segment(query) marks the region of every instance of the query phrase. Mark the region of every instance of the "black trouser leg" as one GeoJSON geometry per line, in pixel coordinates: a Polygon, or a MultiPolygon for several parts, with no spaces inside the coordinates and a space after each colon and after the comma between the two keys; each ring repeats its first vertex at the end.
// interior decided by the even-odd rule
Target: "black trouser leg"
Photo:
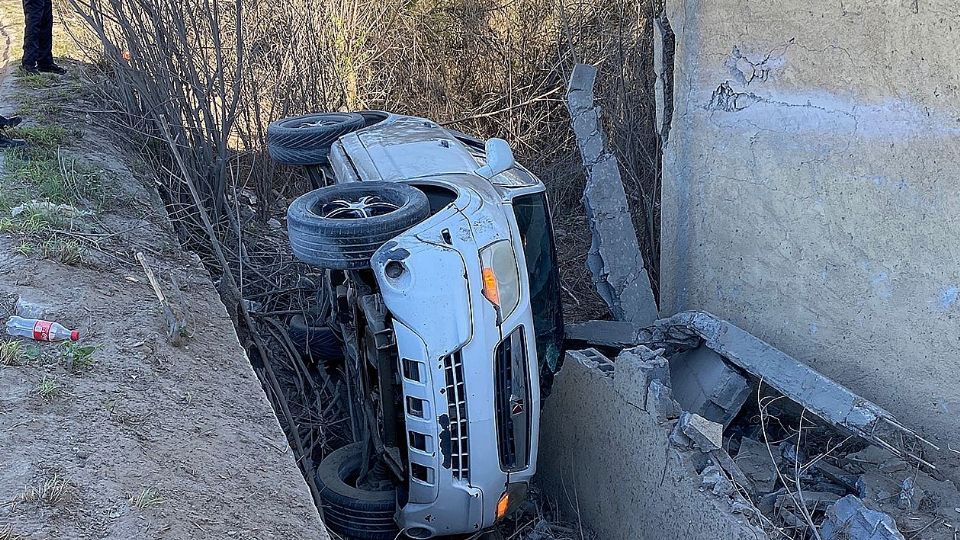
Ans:
{"type": "Polygon", "coordinates": [[[23,66],[30,68],[40,65],[49,65],[53,63],[52,48],[52,31],[53,23],[52,0],[23,0],[23,8],[25,19],[23,66]]]}
{"type": "Polygon", "coordinates": [[[43,5],[43,11],[41,23],[40,46],[40,54],[37,61],[39,67],[53,66],[54,60],[52,51],[53,39],[53,24],[54,22],[52,0],[44,0],[43,5]]]}

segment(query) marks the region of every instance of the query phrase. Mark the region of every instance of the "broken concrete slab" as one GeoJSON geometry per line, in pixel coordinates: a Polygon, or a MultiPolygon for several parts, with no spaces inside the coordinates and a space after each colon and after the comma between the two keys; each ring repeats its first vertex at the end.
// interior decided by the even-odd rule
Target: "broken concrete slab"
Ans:
{"type": "Polygon", "coordinates": [[[865,506],[862,500],[852,495],[848,495],[840,499],[827,510],[827,519],[823,524],[820,532],[822,540],[905,540],[903,536],[899,531],[893,518],[888,514],[870,509],[865,506]]]}
{"type": "MultiPolygon", "coordinates": [[[[647,401],[651,383],[656,380],[668,388],[671,386],[669,363],[657,351],[641,346],[637,348],[622,351],[617,357],[616,364],[624,366],[619,375],[615,379],[615,386],[618,392],[630,403],[643,409],[647,410],[647,401]]],[[[655,396],[659,399],[662,392],[658,391],[655,396]]]]}
{"type": "Polygon", "coordinates": [[[718,423],[708,420],[694,413],[684,412],[681,416],[679,422],[680,427],[683,433],[693,441],[694,445],[704,452],[710,452],[722,448],[723,441],[722,438],[723,426],[718,423]]]}
{"type": "Polygon", "coordinates": [[[633,347],[638,344],[638,335],[646,325],[629,321],[618,321],[592,320],[587,322],[567,324],[564,329],[565,339],[569,342],[590,346],[598,346],[614,348],[624,348],[633,347]]]}
{"type": "Polygon", "coordinates": [[[567,94],[568,108],[587,177],[583,200],[592,234],[592,240],[586,263],[592,274],[595,287],[615,318],[619,320],[636,322],[645,325],[652,324],[658,317],[657,307],[637,238],[621,177],[617,158],[607,147],[601,120],[601,110],[594,102],[594,86],[598,69],[589,65],[579,64],[574,67],[569,83],[567,94]]]}
{"type": "Polygon", "coordinates": [[[662,531],[669,531],[669,536],[692,540],[726,538],[767,539],[767,534],[749,522],[746,515],[732,512],[738,498],[714,495],[712,489],[701,491],[701,479],[689,456],[703,454],[676,449],[668,440],[672,426],[659,424],[655,415],[629,403],[614,388],[617,377],[625,376],[631,365],[615,363],[614,379],[598,369],[597,361],[581,362],[582,355],[568,354],[564,369],[557,375],[551,397],[546,403],[541,418],[541,448],[551,449],[540,454],[537,479],[546,495],[560,504],[571,515],[579,516],[585,526],[607,540],[630,540],[662,537],[662,531]]]}
{"type": "Polygon", "coordinates": [[[663,423],[669,420],[676,419],[681,416],[682,411],[679,405],[672,397],[672,393],[671,388],[659,380],[652,380],[647,390],[646,410],[655,415],[659,423],[663,423]]]}
{"type": "Polygon", "coordinates": [[[720,466],[733,481],[747,491],[748,494],[752,496],[757,493],[755,485],[752,481],[723,448],[710,452],[710,456],[714,463],[720,466]]]}
{"type": "MultiPolygon", "coordinates": [[[[821,459],[816,461],[813,465],[813,469],[826,480],[844,487],[846,489],[852,491],[857,490],[857,486],[858,475],[849,472],[832,465],[821,459]]],[[[847,459],[850,459],[848,454],[847,459]]]]}
{"type": "Polygon", "coordinates": [[[758,493],[767,493],[773,491],[778,479],[777,470],[774,464],[774,459],[765,444],[746,437],[741,438],[739,450],[734,458],[735,462],[755,487],[758,493]]]}
{"type": "Polygon", "coordinates": [[[641,342],[651,348],[666,348],[670,359],[670,351],[685,351],[703,345],[718,353],[725,359],[763,382],[829,423],[884,448],[900,458],[913,460],[934,469],[916,450],[925,445],[939,449],[904,426],[890,413],[772,346],[730,323],[705,312],[686,311],[660,321],[642,332],[641,342]]]}
{"type": "Polygon", "coordinates": [[[716,352],[705,346],[701,346],[672,356],[669,361],[674,397],[684,410],[696,413],[703,417],[726,426],[732,421],[749,397],[752,387],[750,381],[716,352]]]}

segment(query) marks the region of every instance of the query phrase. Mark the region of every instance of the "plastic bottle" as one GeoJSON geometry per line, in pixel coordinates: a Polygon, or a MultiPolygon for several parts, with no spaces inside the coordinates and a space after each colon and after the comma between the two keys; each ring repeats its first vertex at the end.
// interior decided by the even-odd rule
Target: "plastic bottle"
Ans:
{"type": "Polygon", "coordinates": [[[9,335],[27,337],[39,341],[59,341],[66,340],[77,341],[79,338],[79,331],[72,331],[57,323],[35,319],[28,319],[17,316],[11,316],[6,325],[6,330],[9,335]]]}

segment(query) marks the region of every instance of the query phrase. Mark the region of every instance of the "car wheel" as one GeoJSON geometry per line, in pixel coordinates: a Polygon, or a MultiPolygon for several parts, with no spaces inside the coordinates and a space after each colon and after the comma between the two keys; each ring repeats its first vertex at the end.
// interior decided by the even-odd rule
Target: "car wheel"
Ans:
{"type": "Polygon", "coordinates": [[[341,342],[330,328],[324,325],[316,325],[309,323],[303,315],[294,315],[290,320],[288,326],[288,336],[300,353],[319,361],[324,362],[342,360],[343,354],[341,342]]]}
{"type": "Polygon", "coordinates": [[[421,190],[405,184],[388,182],[357,182],[330,186],[312,191],[296,199],[289,207],[287,217],[288,235],[294,255],[303,262],[327,269],[350,270],[369,268],[372,254],[386,242],[428,217],[430,213],[428,198],[421,190]]]}
{"type": "Polygon", "coordinates": [[[369,127],[381,123],[389,117],[389,113],[377,110],[364,110],[357,113],[364,117],[365,121],[363,127],[369,127]]]}
{"type": "Polygon", "coordinates": [[[342,136],[362,128],[368,120],[358,113],[315,113],[306,115],[282,119],[269,124],[267,132],[268,150],[272,160],[284,165],[299,166],[326,165],[331,145],[342,136]]]}
{"type": "Polygon", "coordinates": [[[344,536],[361,540],[394,540],[398,535],[399,529],[394,520],[396,508],[396,489],[378,491],[356,487],[356,481],[362,467],[363,451],[363,443],[353,443],[334,451],[321,462],[316,471],[316,482],[321,502],[325,524],[334,532],[344,536]]]}

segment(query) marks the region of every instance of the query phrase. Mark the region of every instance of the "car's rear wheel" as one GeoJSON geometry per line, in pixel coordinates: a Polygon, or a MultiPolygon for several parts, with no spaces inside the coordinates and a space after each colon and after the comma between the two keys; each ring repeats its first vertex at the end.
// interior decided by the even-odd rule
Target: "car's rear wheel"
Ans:
{"type": "Polygon", "coordinates": [[[277,163],[294,166],[304,166],[327,165],[331,145],[342,136],[364,127],[368,119],[357,113],[335,113],[317,113],[282,119],[269,124],[267,132],[268,150],[271,157],[277,163]]]}
{"type": "Polygon", "coordinates": [[[396,488],[378,490],[367,487],[358,487],[358,479],[362,468],[364,455],[362,443],[354,443],[334,451],[321,462],[316,473],[316,480],[326,525],[335,532],[344,536],[361,540],[394,540],[400,531],[394,519],[396,508],[396,488]]]}
{"type": "Polygon", "coordinates": [[[312,191],[296,199],[288,208],[288,236],[295,256],[303,262],[328,269],[349,270],[368,268],[372,254],[386,242],[428,217],[430,212],[428,199],[423,192],[409,185],[389,182],[359,182],[329,186],[312,191]]]}

